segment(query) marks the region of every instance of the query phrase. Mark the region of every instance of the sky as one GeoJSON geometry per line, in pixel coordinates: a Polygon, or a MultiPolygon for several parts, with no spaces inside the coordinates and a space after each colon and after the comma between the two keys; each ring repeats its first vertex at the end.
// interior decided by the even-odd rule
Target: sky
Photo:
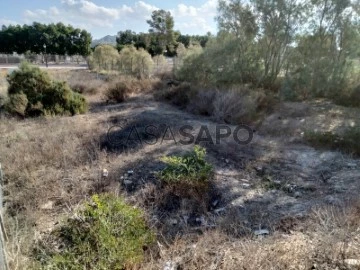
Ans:
{"type": "Polygon", "coordinates": [[[0,25],[17,24],[30,24],[35,21],[43,23],[61,22],[85,29],[90,32],[95,39],[100,38],[106,35],[115,35],[118,31],[130,29],[136,32],[147,32],[149,27],[145,20],[149,19],[152,11],[158,9],[164,9],[170,11],[174,18],[175,22],[175,30],[180,30],[182,34],[205,34],[209,31],[216,34],[216,23],[213,18],[216,16],[217,0],[174,0],[176,1],[152,0],[133,1],[125,0],[0,0],[0,25]]]}

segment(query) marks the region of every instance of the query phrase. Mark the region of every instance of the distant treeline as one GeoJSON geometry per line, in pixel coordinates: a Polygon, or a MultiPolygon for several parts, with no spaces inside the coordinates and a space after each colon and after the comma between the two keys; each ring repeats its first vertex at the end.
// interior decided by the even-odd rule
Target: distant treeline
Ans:
{"type": "Polygon", "coordinates": [[[174,31],[173,36],[169,40],[165,40],[166,44],[163,44],[159,39],[159,35],[156,33],[137,33],[130,30],[124,31],[119,31],[116,39],[117,44],[117,48],[119,51],[123,48],[128,45],[133,45],[137,48],[143,48],[148,51],[152,55],[156,55],[164,53],[165,48],[165,54],[169,56],[174,56],[176,53],[176,49],[179,43],[183,43],[187,48],[189,45],[196,44],[200,45],[204,48],[211,35],[209,32],[207,35],[182,35],[179,31],[174,31]]]}
{"type": "Polygon", "coordinates": [[[76,28],[70,25],[67,26],[61,23],[53,24],[43,24],[35,22],[31,25],[16,25],[2,26],[0,33],[0,53],[11,54],[15,52],[19,54],[23,54],[28,52],[38,54],[76,55],[81,55],[86,56],[91,53],[91,49],[90,45],[92,40],[91,34],[84,30],[76,28]]]}

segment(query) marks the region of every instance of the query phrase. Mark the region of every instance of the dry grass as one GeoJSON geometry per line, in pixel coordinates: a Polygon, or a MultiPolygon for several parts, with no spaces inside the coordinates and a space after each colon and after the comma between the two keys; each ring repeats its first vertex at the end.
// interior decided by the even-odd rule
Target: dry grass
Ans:
{"type": "Polygon", "coordinates": [[[260,119],[272,110],[276,103],[275,99],[271,93],[265,93],[263,89],[249,89],[244,86],[236,86],[229,89],[213,90],[215,89],[200,89],[188,83],[184,82],[177,86],[164,88],[159,91],[155,92],[155,98],[159,100],[165,101],[180,107],[185,108],[192,113],[209,116],[211,116],[215,121],[230,124],[247,124],[252,123],[260,119]]]}
{"type": "Polygon", "coordinates": [[[2,69],[0,69],[0,111],[2,107],[3,107],[7,100],[7,90],[8,84],[6,80],[7,71],[2,69]]]}
{"type": "Polygon", "coordinates": [[[28,255],[29,250],[27,249],[38,235],[33,232],[42,232],[52,228],[54,222],[63,216],[64,210],[70,211],[74,206],[89,195],[97,191],[98,184],[100,180],[100,171],[106,160],[104,154],[100,151],[96,136],[100,131],[95,130],[96,125],[85,116],[78,117],[50,118],[44,118],[19,121],[15,119],[1,119],[0,124],[0,142],[3,147],[0,160],[5,173],[4,194],[6,203],[7,223],[8,232],[11,240],[9,244],[9,262],[13,269],[26,269],[21,265],[28,263],[23,261],[22,256],[28,255]],[[23,255],[18,257],[17,253],[23,255]],[[19,252],[19,243],[21,243],[19,252]]]}
{"type": "MultiPolygon", "coordinates": [[[[95,193],[100,193],[106,190],[117,192],[122,189],[119,179],[127,170],[137,168],[140,174],[135,176],[139,182],[149,179],[149,173],[145,167],[172,150],[167,147],[146,149],[138,154],[123,154],[106,152],[100,148],[100,137],[104,135],[110,126],[111,117],[126,117],[138,109],[132,103],[130,108],[113,112],[107,111],[72,117],[61,117],[18,120],[2,116],[0,120],[0,140],[1,150],[0,161],[5,173],[4,193],[7,213],[6,226],[10,241],[7,244],[7,252],[11,269],[27,269],[31,264],[31,249],[35,240],[41,238],[43,233],[53,229],[55,224],[71,214],[84,199],[95,193]],[[102,178],[101,174],[103,168],[109,169],[109,178],[102,178]]],[[[140,269],[162,269],[166,266],[174,266],[174,269],[267,269],[310,269],[316,265],[316,269],[351,269],[346,266],[346,259],[360,259],[360,202],[354,202],[343,207],[316,207],[311,215],[307,216],[295,225],[285,230],[281,229],[282,224],[272,224],[271,235],[263,238],[254,236],[252,232],[253,228],[235,212],[228,210],[223,217],[216,220],[217,228],[185,228],[178,237],[171,241],[162,236],[159,229],[158,247],[147,251],[147,257],[140,269]]],[[[271,107],[271,101],[265,97],[263,93],[255,94],[250,102],[241,94],[234,90],[227,92],[198,92],[198,97],[191,101],[198,113],[210,115],[222,121],[245,121],[248,112],[253,112],[253,104],[261,113],[271,107]]],[[[146,182],[135,194],[124,193],[130,201],[144,208],[150,217],[153,209],[159,205],[164,198],[155,184],[146,182]]],[[[131,95],[163,87],[159,80],[134,80],[131,95]]],[[[107,85],[123,78],[111,77],[99,78],[104,84],[96,95],[92,95],[91,99],[98,102],[104,93],[107,85]]],[[[68,80],[76,77],[85,83],[87,77],[64,72],[56,74],[68,80]]],[[[263,209],[255,209],[253,215],[262,214],[263,209]]],[[[193,204],[184,205],[180,207],[198,207],[193,204]]],[[[152,225],[157,228],[158,223],[154,221],[152,225]]],[[[170,113],[164,110],[164,114],[170,113]]]]}
{"type": "Polygon", "coordinates": [[[159,244],[159,252],[155,258],[150,260],[144,265],[143,269],[161,269],[170,264],[175,269],[222,269],[226,270],[239,269],[253,270],[266,269],[276,270],[299,269],[359,269],[349,267],[346,260],[353,259],[359,259],[360,253],[360,234],[359,230],[360,218],[360,204],[355,202],[344,208],[331,208],[327,207],[314,209],[313,213],[302,226],[310,229],[300,231],[300,228],[296,228],[289,234],[282,234],[276,231],[270,236],[265,238],[253,236],[247,236],[240,238],[231,237],[218,230],[203,231],[201,235],[196,234],[179,237],[172,243],[159,244]]]}

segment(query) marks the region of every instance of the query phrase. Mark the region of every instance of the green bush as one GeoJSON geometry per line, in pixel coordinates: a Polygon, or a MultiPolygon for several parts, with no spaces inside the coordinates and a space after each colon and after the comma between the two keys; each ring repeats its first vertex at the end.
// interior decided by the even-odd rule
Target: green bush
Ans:
{"type": "Polygon", "coordinates": [[[52,81],[47,73],[41,70],[37,67],[24,62],[20,65],[19,69],[11,73],[7,78],[9,85],[8,91],[9,97],[9,102],[7,106],[8,111],[25,117],[30,116],[47,115],[45,114],[55,115],[59,114],[72,115],[86,112],[87,108],[87,104],[85,98],[79,94],[73,92],[65,82],[52,81]]]}
{"type": "Polygon", "coordinates": [[[327,148],[335,150],[339,150],[343,152],[355,155],[360,157],[360,140],[359,142],[360,134],[360,127],[350,127],[341,135],[330,132],[305,132],[305,139],[309,142],[316,147],[327,148]]]}
{"type": "Polygon", "coordinates": [[[11,95],[9,101],[6,105],[7,110],[10,112],[10,113],[19,115],[24,117],[26,114],[26,109],[28,104],[28,100],[26,95],[23,93],[22,92],[15,94],[11,95]]]}
{"type": "MultiPolygon", "coordinates": [[[[71,269],[75,270],[90,269],[102,270],[113,269],[122,269],[133,266],[141,262],[143,258],[144,248],[149,245],[154,241],[154,235],[151,230],[147,227],[142,211],[125,203],[123,199],[109,194],[93,196],[91,202],[85,204],[83,209],[77,213],[75,217],[68,220],[65,225],[54,231],[52,235],[62,248],[55,247],[51,248],[42,244],[37,247],[35,251],[36,258],[40,263],[42,269],[71,269]]],[[[49,245],[49,241],[43,242],[49,245]]]]}
{"type": "Polygon", "coordinates": [[[167,164],[166,168],[163,169],[159,174],[160,179],[165,182],[170,184],[183,183],[188,184],[192,186],[206,186],[211,178],[213,171],[212,166],[205,161],[206,149],[199,146],[195,146],[193,151],[188,153],[183,156],[174,156],[164,157],[160,160],[167,164]]]}

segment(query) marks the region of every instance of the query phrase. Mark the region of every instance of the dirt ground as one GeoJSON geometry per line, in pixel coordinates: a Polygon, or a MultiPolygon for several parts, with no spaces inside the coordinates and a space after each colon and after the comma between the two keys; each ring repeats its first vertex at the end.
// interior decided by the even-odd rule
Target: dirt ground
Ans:
{"type": "MultiPolygon", "coordinates": [[[[232,138],[225,139],[219,144],[200,143],[207,148],[209,162],[216,168],[209,204],[206,212],[198,211],[193,201],[171,197],[161,209],[154,206],[154,190],[157,184],[156,174],[163,166],[159,159],[165,155],[183,153],[194,146],[180,144],[178,129],[187,124],[194,128],[192,133],[196,135],[202,126],[207,126],[214,137],[217,123],[206,117],[192,115],[173,106],[155,101],[151,95],[133,97],[123,104],[110,105],[100,102],[93,103],[89,113],[72,117],[21,120],[2,118],[0,125],[1,163],[8,177],[4,190],[8,206],[14,217],[20,212],[32,218],[27,223],[37,239],[54,227],[84,199],[96,192],[107,191],[123,194],[128,201],[145,208],[154,227],[158,229],[161,239],[174,242],[160,249],[161,257],[151,262],[143,269],[231,269],[302,269],[346,269],[345,259],[360,259],[360,239],[358,233],[351,240],[341,254],[343,265],[322,266],[315,261],[325,249],[313,250],[320,245],[312,234],[316,231],[307,220],[314,219],[332,222],[334,214],[324,218],[321,209],[345,209],[359,198],[360,184],[360,160],[336,151],[317,150],[306,144],[302,136],[306,130],[333,130],[340,132],[345,127],[359,125],[359,109],[344,108],[322,101],[303,103],[283,103],[258,126],[250,128],[254,131],[252,141],[246,145],[237,144],[232,138]],[[183,238],[193,234],[202,235],[213,235],[198,240],[197,245],[215,249],[195,263],[188,248],[178,255],[174,250],[186,247],[191,249],[192,243],[183,238]],[[160,136],[156,143],[144,133],[143,126],[155,125],[160,136]],[[124,140],[135,125],[143,142],[135,139],[124,145],[124,140]],[[161,144],[163,135],[169,126],[177,142],[168,138],[169,132],[161,144]],[[252,261],[252,267],[246,267],[247,255],[252,253],[257,258],[252,261]],[[275,254],[277,263],[266,265],[267,257],[275,254]],[[301,249],[300,256],[291,255],[296,249],[301,249]],[[103,168],[109,172],[108,178],[102,176],[103,168]],[[143,143],[149,140],[152,144],[143,143]]],[[[324,228],[324,235],[330,235],[325,221],[320,227],[324,228]]]]}

